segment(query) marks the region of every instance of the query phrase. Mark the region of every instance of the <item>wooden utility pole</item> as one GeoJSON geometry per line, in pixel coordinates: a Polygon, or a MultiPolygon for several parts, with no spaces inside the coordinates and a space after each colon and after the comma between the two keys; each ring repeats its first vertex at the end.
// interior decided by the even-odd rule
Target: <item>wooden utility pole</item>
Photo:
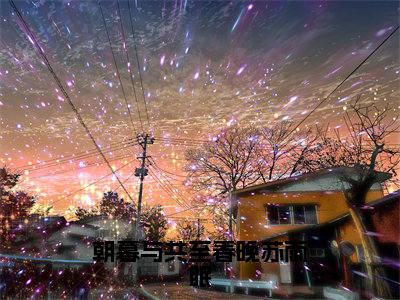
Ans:
{"type": "Polygon", "coordinates": [[[201,224],[200,222],[200,218],[198,218],[197,221],[197,240],[200,240],[201,232],[200,228],[201,224]]]}
{"type": "Polygon", "coordinates": [[[138,239],[142,238],[141,224],[141,210],[142,206],[143,186],[144,179],[148,174],[148,170],[145,165],[147,157],[147,145],[154,143],[154,138],[149,136],[149,134],[138,134],[137,137],[138,144],[142,147],[143,151],[142,150],[142,155],[137,158],[141,161],[141,166],[135,169],[135,176],[140,178],[139,192],[138,197],[137,211],[137,215],[135,227],[135,237],[138,239]]]}

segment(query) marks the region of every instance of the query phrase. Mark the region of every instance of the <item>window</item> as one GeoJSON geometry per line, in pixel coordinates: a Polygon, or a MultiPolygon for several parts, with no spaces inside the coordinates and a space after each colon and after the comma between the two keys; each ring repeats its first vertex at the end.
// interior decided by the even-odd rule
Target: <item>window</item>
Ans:
{"type": "Polygon", "coordinates": [[[316,208],[315,205],[267,205],[267,215],[269,224],[274,225],[288,225],[311,224],[317,224],[316,208]]]}
{"type": "Polygon", "coordinates": [[[289,206],[280,206],[282,207],[278,207],[279,219],[279,223],[282,224],[289,224],[291,223],[290,208],[289,206]]]}
{"type": "Polygon", "coordinates": [[[309,251],[309,256],[311,257],[318,258],[325,257],[325,250],[322,248],[310,248],[309,251]]]}
{"type": "Polygon", "coordinates": [[[175,272],[175,262],[176,261],[172,260],[168,262],[168,272],[175,272]]]}

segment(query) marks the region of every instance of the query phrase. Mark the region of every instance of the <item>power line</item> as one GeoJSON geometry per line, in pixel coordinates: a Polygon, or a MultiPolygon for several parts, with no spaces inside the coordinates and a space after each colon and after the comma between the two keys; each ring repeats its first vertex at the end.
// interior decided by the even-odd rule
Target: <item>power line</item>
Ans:
{"type": "Polygon", "coordinates": [[[156,168],[164,173],[165,173],[179,177],[187,178],[185,177],[188,177],[184,175],[180,175],[164,170],[158,166],[158,165],[155,160],[151,157],[149,157],[151,161],[151,162],[156,168]]]}
{"type": "Polygon", "coordinates": [[[143,130],[143,124],[139,107],[139,103],[137,97],[135,85],[133,81],[133,76],[131,68],[131,64],[128,49],[128,45],[126,41],[121,11],[119,3],[119,1],[117,0],[117,10],[119,18],[121,30],[121,34],[123,41],[124,53],[125,51],[129,74],[130,76],[130,80],[132,87],[136,104],[138,114],[141,127],[142,132],[143,130]]]}
{"type": "Polygon", "coordinates": [[[286,137],[291,134],[312,114],[325,102],[327,101],[329,97],[339,89],[344,83],[348,79],[369,59],[373,54],[377,52],[380,47],[388,40],[390,39],[399,28],[399,26],[398,26],[372,51],[350,74],[348,74],[330,93],[323,100],[318,103],[318,105],[311,110],[296,126],[294,126],[292,130],[287,133],[286,137]]]}
{"type": "Polygon", "coordinates": [[[166,215],[166,218],[171,219],[187,221],[195,221],[199,220],[204,221],[210,221],[214,220],[210,218],[205,218],[189,217],[167,217],[166,215]]]}
{"type": "Polygon", "coordinates": [[[165,217],[167,217],[174,216],[174,215],[182,213],[190,210],[202,208],[206,207],[208,205],[205,205],[201,206],[192,206],[186,209],[173,213],[169,214],[170,215],[165,215],[165,217]]]}
{"type": "MultiPolygon", "coordinates": [[[[124,184],[130,179],[134,176],[135,176],[135,171],[129,175],[123,182],[124,184]]],[[[114,192],[118,190],[121,186],[119,184],[114,190],[114,192]]]]}
{"type": "Polygon", "coordinates": [[[105,18],[102,7],[100,1],[98,1],[98,3],[100,10],[104,27],[106,32],[107,37],[111,52],[114,64],[116,71],[117,77],[119,81],[124,100],[127,108],[131,124],[135,133],[136,133],[136,129],[133,120],[129,105],[126,96],[125,89],[124,89],[119,70],[118,65],[116,61],[115,55],[113,50],[111,41],[109,33],[107,27],[105,18]]]}
{"type": "MultiPolygon", "coordinates": [[[[191,141],[186,142],[180,141],[167,140],[163,140],[157,139],[160,141],[170,145],[171,146],[178,146],[195,147],[199,147],[203,145],[204,144],[193,142],[189,142],[191,141]]],[[[167,145],[162,145],[165,146],[169,146],[167,145]]]]}
{"type": "Polygon", "coordinates": [[[79,112],[70,98],[63,85],[57,75],[54,71],[43,50],[39,43],[18,9],[15,4],[13,0],[9,0],[9,2],[21,23],[27,33],[29,39],[34,46],[39,57],[42,58],[49,71],[52,75],[58,86],[74,112],[76,114],[77,118],[85,130],[88,136],[94,144],[96,148],[109,167],[124,190],[132,201],[133,203],[133,200],[128,192],[122,183],[105,156],[88,128],[79,112]]]}
{"type": "Polygon", "coordinates": [[[152,177],[160,184],[161,188],[165,190],[180,206],[183,206],[190,207],[184,200],[179,197],[176,196],[174,190],[163,182],[161,180],[149,167],[149,172],[152,177]],[[182,202],[184,203],[181,203],[182,202]]]}
{"type": "Polygon", "coordinates": [[[161,187],[165,191],[181,206],[188,206],[188,204],[179,197],[175,195],[175,194],[174,190],[163,182],[161,180],[150,168],[149,171],[149,172],[152,177],[158,182],[161,187]]]}
{"type": "MultiPolygon", "coordinates": [[[[47,164],[38,164],[37,168],[36,165],[32,165],[33,167],[32,169],[26,168],[30,171],[35,171],[62,165],[65,164],[78,161],[79,160],[83,160],[93,158],[98,156],[100,154],[96,153],[90,153],[88,154],[74,157],[62,159],[58,159],[54,161],[47,164]]],[[[108,152],[112,151],[116,152],[122,150],[128,149],[129,148],[128,144],[123,146],[110,148],[105,150],[108,152]]]]}
{"type": "Polygon", "coordinates": [[[128,3],[129,17],[131,27],[133,42],[135,54],[140,82],[145,109],[148,126],[150,127],[149,115],[148,112],[147,106],[144,89],[143,85],[143,81],[141,71],[140,61],[139,60],[137,48],[135,40],[135,36],[132,18],[132,14],[131,10],[130,1],[128,0],[127,3],[128,3]]]}
{"type": "Polygon", "coordinates": [[[183,138],[165,137],[155,137],[155,139],[166,141],[170,141],[185,142],[191,142],[203,144],[203,143],[212,142],[209,140],[203,140],[187,138],[183,138]]]}
{"type": "MultiPolygon", "coordinates": [[[[56,172],[38,176],[30,177],[30,179],[36,179],[43,178],[56,175],[67,173],[83,169],[88,168],[93,166],[97,166],[107,163],[105,162],[92,162],[83,167],[76,168],[67,170],[64,170],[56,172]]],[[[119,160],[124,159],[131,157],[131,154],[127,155],[122,155],[109,160],[111,162],[119,160]]]]}
{"type": "MultiPolygon", "coordinates": [[[[96,184],[100,182],[106,178],[114,174],[111,172],[103,176],[97,180],[90,183],[83,187],[76,190],[71,193],[69,193],[61,198],[51,203],[53,205],[58,202],[65,199],[67,197],[73,196],[74,195],[86,189],[91,186],[96,184]]],[[[119,171],[133,162],[135,160],[132,160],[127,163],[116,169],[115,172],[117,172],[119,171]]],[[[128,180],[126,178],[123,183],[124,183],[128,180]]],[[[118,189],[114,189],[115,192],[118,189]]],[[[120,186],[121,185],[117,186],[120,187],[120,186]]]]}
{"type": "MultiPolygon", "coordinates": [[[[178,191],[180,190],[176,190],[173,185],[169,182],[169,179],[166,179],[164,183],[166,185],[172,190],[175,191],[176,194],[180,196],[182,201],[186,204],[188,205],[185,199],[185,196],[178,191]]],[[[150,165],[154,168],[160,172],[161,171],[162,173],[162,170],[159,170],[157,166],[155,165],[150,165]]]]}
{"type": "MultiPolygon", "coordinates": [[[[70,155],[65,155],[67,156],[62,155],[62,157],[54,158],[37,162],[38,163],[34,163],[18,166],[14,168],[18,169],[23,169],[30,168],[34,167],[38,165],[41,166],[47,163],[59,162],[73,160],[81,158],[85,158],[86,156],[90,156],[95,153],[97,153],[97,149],[91,149],[93,150],[89,150],[80,152],[70,155]]],[[[106,151],[111,151],[119,150],[119,148],[115,148],[116,145],[125,145],[120,149],[126,148],[126,146],[130,144],[135,145],[137,144],[132,144],[132,141],[128,141],[130,142],[114,142],[102,150],[106,151]]]]}
{"type": "MultiPolygon", "coordinates": [[[[28,165],[28,168],[24,168],[23,170],[26,170],[32,172],[39,171],[45,169],[54,167],[70,163],[75,162],[79,160],[84,160],[96,157],[100,154],[96,153],[91,153],[89,154],[84,155],[68,158],[62,159],[58,159],[54,161],[47,164],[40,163],[33,165],[28,165]]],[[[128,148],[127,144],[122,147],[118,147],[107,149],[107,151],[118,151],[128,149],[128,148]]]]}

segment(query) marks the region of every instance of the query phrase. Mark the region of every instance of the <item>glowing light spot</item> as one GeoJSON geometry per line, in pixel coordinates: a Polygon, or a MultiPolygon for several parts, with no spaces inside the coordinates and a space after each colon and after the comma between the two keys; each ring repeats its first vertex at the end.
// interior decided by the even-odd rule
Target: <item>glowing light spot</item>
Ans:
{"type": "Polygon", "coordinates": [[[240,67],[237,72],[236,75],[240,75],[245,69],[247,66],[248,65],[243,65],[245,66],[240,67]]]}
{"type": "Polygon", "coordinates": [[[234,24],[231,30],[231,33],[235,30],[240,21],[241,18],[244,11],[243,8],[239,15],[234,24]]]}

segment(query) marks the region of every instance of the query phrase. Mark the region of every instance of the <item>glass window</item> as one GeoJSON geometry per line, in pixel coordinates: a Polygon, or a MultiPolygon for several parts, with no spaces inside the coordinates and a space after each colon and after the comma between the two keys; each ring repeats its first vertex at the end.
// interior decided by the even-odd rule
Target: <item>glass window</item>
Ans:
{"type": "Polygon", "coordinates": [[[280,206],[278,207],[279,219],[279,224],[290,224],[291,222],[290,206],[280,206]]]}
{"type": "Polygon", "coordinates": [[[297,224],[305,224],[306,222],[305,215],[304,206],[294,206],[293,210],[294,218],[294,223],[297,224]]]}
{"type": "Polygon", "coordinates": [[[282,224],[283,225],[289,225],[312,224],[317,224],[317,220],[316,211],[315,205],[267,205],[267,214],[269,224],[276,225],[282,224]]]}
{"type": "Polygon", "coordinates": [[[305,207],[304,205],[305,214],[305,218],[306,224],[317,224],[317,219],[315,205],[306,205],[305,207]]]}
{"type": "Polygon", "coordinates": [[[169,261],[168,264],[168,272],[175,272],[175,261],[173,260],[171,261],[169,261]]]}
{"type": "Polygon", "coordinates": [[[270,224],[279,224],[278,209],[278,207],[274,205],[269,205],[267,206],[268,220],[270,224]]]}

